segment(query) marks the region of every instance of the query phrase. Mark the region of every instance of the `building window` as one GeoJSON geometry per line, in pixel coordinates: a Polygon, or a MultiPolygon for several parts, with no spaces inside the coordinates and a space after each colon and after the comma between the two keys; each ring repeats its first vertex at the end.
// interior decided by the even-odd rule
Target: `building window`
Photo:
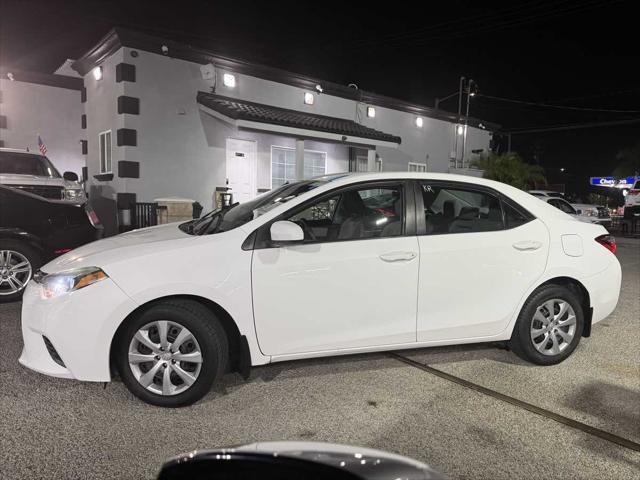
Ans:
{"type": "Polygon", "coordinates": [[[426,164],[424,164],[409,162],[408,165],[408,171],[411,172],[426,172],[426,164]]]}
{"type": "Polygon", "coordinates": [[[100,173],[112,173],[112,150],[111,131],[106,131],[99,134],[99,149],[100,169],[100,173]]]}
{"type": "MultiPolygon", "coordinates": [[[[271,176],[272,188],[275,188],[288,182],[292,182],[296,180],[296,170],[295,149],[284,147],[271,146],[271,176]]],[[[310,178],[326,174],[326,152],[305,150],[304,155],[304,178],[310,178]]]]}

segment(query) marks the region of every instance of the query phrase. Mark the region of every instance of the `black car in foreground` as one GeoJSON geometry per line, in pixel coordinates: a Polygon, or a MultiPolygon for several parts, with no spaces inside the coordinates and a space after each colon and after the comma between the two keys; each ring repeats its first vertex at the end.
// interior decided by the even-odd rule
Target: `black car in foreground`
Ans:
{"type": "Polygon", "coordinates": [[[55,257],[101,237],[102,227],[96,214],[87,203],[75,204],[66,201],[52,200],[17,189],[0,185],[0,302],[16,300],[20,298],[27,283],[40,266],[55,257]]]}

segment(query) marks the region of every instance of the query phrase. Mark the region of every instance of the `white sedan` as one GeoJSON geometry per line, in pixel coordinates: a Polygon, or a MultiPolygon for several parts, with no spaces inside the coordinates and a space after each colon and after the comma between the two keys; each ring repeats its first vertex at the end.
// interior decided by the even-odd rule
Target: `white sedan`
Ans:
{"type": "Polygon", "coordinates": [[[579,222],[527,193],[501,183],[464,176],[402,172],[336,175],[286,184],[251,201],[208,214],[199,220],[138,230],[83,246],[45,265],[25,289],[22,314],[24,348],[19,361],[28,368],[52,376],[99,382],[111,381],[113,364],[132,393],[148,403],[170,407],[184,406],[199,400],[226,371],[247,375],[251,366],[296,359],[466,343],[508,341],[513,352],[534,364],[551,365],[566,359],[595,323],[607,317],[617,305],[621,279],[621,267],[615,256],[615,242],[601,226],[579,222]]]}

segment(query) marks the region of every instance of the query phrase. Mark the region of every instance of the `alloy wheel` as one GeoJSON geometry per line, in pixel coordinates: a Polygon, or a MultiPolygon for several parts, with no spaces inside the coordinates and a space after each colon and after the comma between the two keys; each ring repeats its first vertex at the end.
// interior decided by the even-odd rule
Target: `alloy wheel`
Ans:
{"type": "Polygon", "coordinates": [[[158,320],[147,324],[140,328],[131,340],[128,351],[128,360],[129,366],[136,380],[145,388],[153,393],[165,396],[179,394],[189,389],[196,381],[201,371],[203,359],[200,346],[194,335],[188,329],[176,322],[165,320],[158,320]]]}
{"type": "Polygon", "coordinates": [[[22,254],[13,250],[0,250],[0,296],[5,295],[12,295],[24,289],[31,278],[32,274],[32,267],[30,261],[22,254]]]}
{"type": "Polygon", "coordinates": [[[532,320],[530,332],[532,342],[535,349],[544,355],[551,356],[557,355],[564,351],[572,342],[575,336],[577,323],[575,311],[567,301],[555,298],[546,301],[541,305],[538,306],[532,320]]]}

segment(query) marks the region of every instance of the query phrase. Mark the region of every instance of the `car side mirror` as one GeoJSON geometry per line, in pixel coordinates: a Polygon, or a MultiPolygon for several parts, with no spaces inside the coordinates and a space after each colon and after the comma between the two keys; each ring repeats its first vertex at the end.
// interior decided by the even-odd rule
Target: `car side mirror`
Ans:
{"type": "Polygon", "coordinates": [[[289,221],[275,221],[270,228],[270,233],[271,241],[277,244],[283,244],[301,242],[304,240],[304,233],[301,227],[296,223],[289,221]]]}
{"type": "Polygon", "coordinates": [[[78,180],[78,176],[75,172],[67,171],[63,173],[63,177],[65,180],[70,181],[77,182],[78,180]]]}

